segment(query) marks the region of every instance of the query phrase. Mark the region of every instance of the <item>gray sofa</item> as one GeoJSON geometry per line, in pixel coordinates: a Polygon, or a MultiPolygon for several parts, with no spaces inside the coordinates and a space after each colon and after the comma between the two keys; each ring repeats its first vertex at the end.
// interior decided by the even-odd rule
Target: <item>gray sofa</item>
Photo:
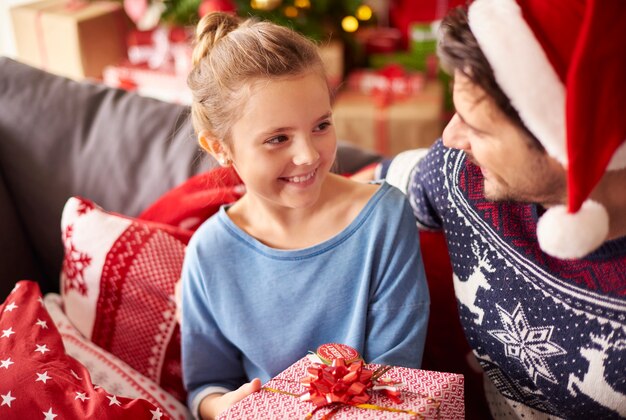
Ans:
{"type": "MultiPolygon", "coordinates": [[[[79,195],[94,201],[105,209],[130,216],[136,216],[164,193],[193,175],[215,167],[215,162],[200,151],[193,135],[187,107],[142,97],[134,93],[111,88],[95,83],[80,83],[44,72],[4,57],[0,57],[0,276],[0,303],[6,297],[16,281],[23,279],[37,280],[43,293],[58,291],[63,252],[60,227],[61,212],[68,197],[79,195]]],[[[338,154],[338,172],[351,172],[378,159],[375,155],[341,143],[338,154]]]]}

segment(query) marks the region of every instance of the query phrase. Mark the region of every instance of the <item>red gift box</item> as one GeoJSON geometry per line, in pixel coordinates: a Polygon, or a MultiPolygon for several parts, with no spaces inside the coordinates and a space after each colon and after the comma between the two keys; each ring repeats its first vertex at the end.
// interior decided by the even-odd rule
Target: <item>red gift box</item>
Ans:
{"type": "Polygon", "coordinates": [[[165,101],[189,105],[192,100],[192,94],[186,83],[186,76],[177,73],[172,64],[155,69],[151,69],[147,64],[141,64],[135,65],[129,62],[124,62],[119,64],[105,67],[103,74],[103,79],[104,83],[112,87],[121,88],[128,90],[134,90],[144,96],[153,97],[165,101]]]}
{"type": "MultiPolygon", "coordinates": [[[[346,404],[332,404],[319,408],[313,403],[301,400],[301,396],[307,394],[307,388],[300,380],[307,375],[307,370],[314,365],[309,356],[301,359],[264,385],[261,390],[245,398],[219,416],[220,420],[245,418],[249,419],[302,419],[306,418],[319,419],[325,418],[342,419],[410,419],[414,418],[427,419],[463,419],[465,415],[464,402],[464,375],[398,367],[392,367],[381,376],[380,380],[389,380],[402,383],[399,389],[401,402],[396,402],[381,391],[370,391],[371,398],[365,404],[357,406],[346,404]]],[[[374,371],[383,366],[376,364],[366,364],[364,368],[374,371]]]]}

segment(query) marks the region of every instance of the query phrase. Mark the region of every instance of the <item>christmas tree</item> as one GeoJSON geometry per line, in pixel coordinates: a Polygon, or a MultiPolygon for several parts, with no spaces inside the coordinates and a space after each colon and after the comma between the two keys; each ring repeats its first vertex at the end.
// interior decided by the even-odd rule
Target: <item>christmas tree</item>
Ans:
{"type": "Polygon", "coordinates": [[[347,40],[360,26],[369,25],[375,20],[372,11],[362,0],[162,0],[163,7],[162,20],[169,23],[183,26],[196,24],[200,17],[206,13],[213,11],[233,11],[242,17],[249,17],[253,16],[289,27],[317,41],[323,41],[333,37],[338,37],[347,40]]]}

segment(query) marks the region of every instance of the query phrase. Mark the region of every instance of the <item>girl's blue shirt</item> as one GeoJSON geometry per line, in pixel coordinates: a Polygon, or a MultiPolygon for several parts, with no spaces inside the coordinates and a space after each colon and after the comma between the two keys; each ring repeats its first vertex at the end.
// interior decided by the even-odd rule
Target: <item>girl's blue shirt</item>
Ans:
{"type": "Polygon", "coordinates": [[[189,243],[183,268],[182,339],[183,378],[189,393],[189,406],[193,408],[210,392],[232,390],[256,376],[264,383],[321,344],[335,342],[347,344],[357,349],[366,361],[419,368],[422,357],[429,312],[429,295],[419,245],[419,237],[412,211],[404,194],[385,182],[370,199],[355,220],[334,237],[308,248],[292,250],[279,250],[267,246],[249,235],[233,223],[223,207],[200,227],[189,243]]]}

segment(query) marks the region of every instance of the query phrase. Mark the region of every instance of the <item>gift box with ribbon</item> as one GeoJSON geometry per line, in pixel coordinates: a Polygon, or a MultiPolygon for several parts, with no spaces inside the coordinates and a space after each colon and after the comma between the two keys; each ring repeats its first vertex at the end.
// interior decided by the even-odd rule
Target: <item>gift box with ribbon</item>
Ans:
{"type": "MultiPolygon", "coordinates": [[[[348,360],[342,357],[324,361],[315,353],[301,359],[264,385],[259,392],[253,393],[220,415],[220,419],[330,419],[392,419],[463,419],[465,414],[464,407],[464,379],[462,375],[375,364],[367,364],[361,359],[348,360]]],[[[347,346],[331,344],[329,346],[347,346]]]]}
{"type": "Polygon", "coordinates": [[[65,0],[45,0],[16,6],[11,9],[11,13],[18,59],[26,63],[60,75],[79,80],[86,78],[101,78],[104,66],[122,61],[126,55],[126,42],[127,20],[119,2],[107,1],[65,0]]]}
{"type": "Polygon", "coordinates": [[[423,73],[407,71],[397,65],[390,65],[378,70],[358,70],[348,76],[346,89],[339,92],[335,101],[333,115],[334,125],[338,138],[387,156],[393,156],[402,151],[417,148],[428,147],[442,134],[443,118],[444,90],[440,81],[428,79],[423,73]]]}

